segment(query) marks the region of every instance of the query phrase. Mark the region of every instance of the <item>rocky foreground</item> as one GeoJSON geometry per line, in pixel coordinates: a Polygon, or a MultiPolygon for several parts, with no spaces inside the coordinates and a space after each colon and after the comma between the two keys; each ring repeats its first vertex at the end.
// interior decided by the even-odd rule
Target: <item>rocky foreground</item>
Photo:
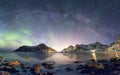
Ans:
{"type": "Polygon", "coordinates": [[[35,64],[31,64],[19,61],[20,60],[13,60],[9,61],[5,60],[1,60],[4,58],[1,56],[0,57],[0,75],[120,75],[120,58],[117,57],[113,58],[106,60],[108,59],[96,60],[88,60],[83,62],[79,61],[74,61],[73,63],[69,64],[60,65],[56,65],[56,63],[52,61],[46,61],[41,63],[35,64]]]}

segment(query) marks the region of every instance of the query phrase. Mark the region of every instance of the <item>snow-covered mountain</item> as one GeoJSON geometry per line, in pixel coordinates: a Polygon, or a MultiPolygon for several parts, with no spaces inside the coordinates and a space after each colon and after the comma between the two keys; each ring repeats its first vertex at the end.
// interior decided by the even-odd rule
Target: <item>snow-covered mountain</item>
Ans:
{"type": "Polygon", "coordinates": [[[116,41],[111,44],[108,48],[107,50],[110,51],[116,50],[120,50],[120,35],[119,35],[116,41]]]}
{"type": "Polygon", "coordinates": [[[72,46],[72,45],[67,48],[63,49],[62,52],[75,52],[86,51],[93,50],[93,49],[98,51],[102,51],[106,50],[108,46],[103,44],[99,42],[97,42],[90,44],[86,45],[82,44],[80,45],[76,44],[78,45],[72,46]]]}
{"type": "MultiPolygon", "coordinates": [[[[87,45],[82,44],[78,45],[80,44],[77,44],[74,46],[71,45],[61,51],[64,52],[76,52],[85,51],[94,50],[99,51],[103,51],[108,50],[106,51],[120,50],[120,34],[119,36],[115,42],[114,42],[109,46],[106,45],[99,42],[92,43],[87,45]]],[[[45,44],[42,43],[36,46],[22,46],[15,50],[16,51],[18,51],[21,52],[19,51],[24,52],[58,52],[56,50],[52,48],[45,45],[45,44]]]]}

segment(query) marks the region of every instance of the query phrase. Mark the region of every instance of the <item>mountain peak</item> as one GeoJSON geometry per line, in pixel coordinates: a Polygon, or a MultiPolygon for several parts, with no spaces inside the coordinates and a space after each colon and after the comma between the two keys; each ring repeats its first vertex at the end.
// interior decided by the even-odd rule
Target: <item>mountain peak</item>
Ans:
{"type": "Polygon", "coordinates": [[[95,44],[102,44],[100,42],[96,41],[95,44]]]}
{"type": "Polygon", "coordinates": [[[38,46],[45,46],[47,45],[43,43],[39,43],[41,44],[38,44],[38,46]]]}
{"type": "Polygon", "coordinates": [[[116,41],[111,44],[108,48],[107,50],[109,51],[116,50],[120,50],[120,35],[119,35],[116,41]]]}
{"type": "Polygon", "coordinates": [[[77,44],[74,46],[69,46],[69,47],[64,49],[62,52],[77,52],[84,51],[88,51],[92,49],[98,50],[102,50],[102,51],[106,49],[108,46],[103,44],[99,42],[94,42],[96,43],[92,43],[87,45],[81,44],[82,45],[77,44]]]}
{"type": "Polygon", "coordinates": [[[56,50],[51,48],[52,47],[49,47],[43,43],[40,44],[36,46],[22,46],[15,50],[16,51],[29,52],[49,52],[47,53],[52,52],[56,52],[56,50]]]}
{"type": "Polygon", "coordinates": [[[120,34],[117,39],[117,41],[119,41],[120,43],[120,34]]]}

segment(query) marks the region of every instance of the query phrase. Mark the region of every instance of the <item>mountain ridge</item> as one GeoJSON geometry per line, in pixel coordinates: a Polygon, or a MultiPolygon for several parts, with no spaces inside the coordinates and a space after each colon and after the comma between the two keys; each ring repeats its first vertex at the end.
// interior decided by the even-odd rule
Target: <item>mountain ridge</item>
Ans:
{"type": "Polygon", "coordinates": [[[43,43],[42,43],[40,44],[39,44],[35,46],[25,46],[25,45],[18,48],[19,49],[13,50],[16,52],[48,52],[46,53],[54,52],[58,52],[56,50],[50,47],[49,47],[43,43]]]}
{"type": "Polygon", "coordinates": [[[93,49],[97,51],[105,51],[106,50],[108,46],[99,42],[94,42],[96,43],[87,44],[89,45],[79,44],[81,45],[77,44],[74,46],[71,45],[66,48],[61,51],[63,52],[74,52],[87,51],[93,50],[93,49]]]}
{"type": "MultiPolygon", "coordinates": [[[[120,35],[119,35],[116,41],[112,43],[110,44],[112,45],[106,45],[99,42],[91,43],[87,45],[83,44],[76,44],[75,46],[71,45],[66,48],[65,48],[60,52],[73,52],[88,51],[92,50],[101,51],[109,51],[116,50],[120,50],[120,35]]],[[[22,46],[15,50],[14,49],[15,52],[19,51],[23,52],[21,51],[26,52],[49,52],[47,53],[52,52],[58,52],[56,50],[50,47],[49,47],[43,43],[42,43],[40,44],[39,44],[35,46],[22,46]]]]}
{"type": "Polygon", "coordinates": [[[119,35],[116,41],[111,44],[107,49],[107,51],[120,50],[120,35],[119,35]]]}

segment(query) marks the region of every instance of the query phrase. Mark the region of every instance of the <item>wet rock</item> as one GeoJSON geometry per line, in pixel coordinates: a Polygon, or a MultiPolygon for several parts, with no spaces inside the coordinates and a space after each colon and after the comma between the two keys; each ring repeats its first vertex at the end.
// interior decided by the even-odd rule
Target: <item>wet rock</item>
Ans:
{"type": "Polygon", "coordinates": [[[12,75],[10,73],[6,71],[2,71],[1,73],[0,71],[0,75],[12,75]]]}
{"type": "Polygon", "coordinates": [[[79,64],[82,62],[80,61],[74,61],[74,63],[79,64]]]}
{"type": "Polygon", "coordinates": [[[49,72],[45,75],[53,75],[54,73],[49,72]]]}
{"type": "Polygon", "coordinates": [[[48,69],[54,69],[55,67],[55,62],[51,61],[46,61],[48,62],[43,62],[42,65],[43,66],[48,69]]]}
{"type": "Polygon", "coordinates": [[[115,58],[111,58],[110,61],[113,62],[120,62],[120,58],[116,57],[115,58]]]}
{"type": "Polygon", "coordinates": [[[34,67],[34,72],[37,74],[41,74],[41,72],[42,66],[39,64],[35,64],[34,67]]]}
{"type": "Polygon", "coordinates": [[[82,74],[91,74],[93,72],[89,69],[84,69],[79,72],[82,74]]]}
{"type": "Polygon", "coordinates": [[[64,69],[68,72],[73,71],[73,69],[69,67],[68,67],[64,69]]]}
{"type": "Polygon", "coordinates": [[[103,64],[98,64],[94,66],[96,67],[96,69],[100,70],[104,70],[105,68],[103,64]]]}
{"type": "Polygon", "coordinates": [[[6,60],[4,60],[3,65],[9,65],[9,62],[6,60]]]}
{"type": "Polygon", "coordinates": [[[95,63],[89,62],[85,65],[85,66],[89,68],[91,68],[95,66],[95,63]]]}
{"type": "Polygon", "coordinates": [[[28,65],[26,63],[22,63],[21,66],[22,69],[27,69],[28,65]]]}
{"type": "Polygon", "coordinates": [[[103,63],[107,63],[109,61],[106,59],[101,59],[103,60],[99,60],[96,62],[103,63]]]}
{"type": "Polygon", "coordinates": [[[78,65],[76,69],[77,70],[79,70],[83,68],[83,65],[78,65]]]}
{"type": "Polygon", "coordinates": [[[15,66],[15,67],[20,65],[20,61],[18,60],[14,60],[10,62],[10,65],[15,66]]]}

